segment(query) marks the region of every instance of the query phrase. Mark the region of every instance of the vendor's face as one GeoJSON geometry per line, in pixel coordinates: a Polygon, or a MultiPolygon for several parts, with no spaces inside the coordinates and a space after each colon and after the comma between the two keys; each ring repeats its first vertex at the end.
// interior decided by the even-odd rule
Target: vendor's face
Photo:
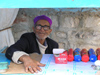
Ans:
{"type": "Polygon", "coordinates": [[[43,40],[47,38],[51,32],[52,30],[51,28],[50,30],[50,25],[48,21],[44,20],[39,20],[39,22],[38,20],[36,24],[33,28],[33,30],[36,35],[37,38],[39,39],[43,39],[43,40]]]}

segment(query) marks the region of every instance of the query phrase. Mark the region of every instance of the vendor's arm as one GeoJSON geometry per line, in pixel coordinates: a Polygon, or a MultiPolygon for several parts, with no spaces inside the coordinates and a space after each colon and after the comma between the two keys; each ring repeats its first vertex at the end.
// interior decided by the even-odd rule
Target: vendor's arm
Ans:
{"type": "MultiPolygon", "coordinates": [[[[27,53],[26,50],[27,48],[28,50],[29,44],[27,37],[26,39],[26,34],[23,34],[19,40],[14,44],[10,46],[7,50],[5,55],[6,55],[7,58],[13,61],[13,58],[12,60],[14,53],[18,51],[19,52],[22,52],[27,53]]],[[[20,54],[22,53],[18,53],[20,54]]],[[[15,53],[15,55],[16,55],[16,54],[15,53]]],[[[19,57],[19,56],[18,55],[18,57],[19,57]]]]}
{"type": "Polygon", "coordinates": [[[18,51],[14,52],[14,53],[12,57],[12,61],[18,64],[22,63],[23,62],[19,61],[19,58],[24,55],[25,55],[29,56],[30,55],[22,51],[18,51]]]}

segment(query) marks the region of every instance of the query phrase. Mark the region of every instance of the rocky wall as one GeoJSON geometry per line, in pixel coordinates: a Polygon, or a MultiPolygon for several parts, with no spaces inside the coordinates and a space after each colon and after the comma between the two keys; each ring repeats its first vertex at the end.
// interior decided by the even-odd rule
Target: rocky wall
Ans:
{"type": "Polygon", "coordinates": [[[52,28],[52,32],[49,37],[58,42],[60,48],[64,48],[66,50],[70,48],[74,48],[72,49],[79,48],[81,49],[86,48],[86,49],[93,48],[95,51],[99,46],[100,48],[100,9],[98,8],[22,8],[24,9],[20,9],[16,19],[13,24],[13,25],[12,29],[15,40],[16,42],[19,39],[22,34],[28,32],[32,32],[33,30],[32,31],[33,21],[34,17],[41,15],[45,15],[49,16],[52,20],[53,21],[52,28]]]}

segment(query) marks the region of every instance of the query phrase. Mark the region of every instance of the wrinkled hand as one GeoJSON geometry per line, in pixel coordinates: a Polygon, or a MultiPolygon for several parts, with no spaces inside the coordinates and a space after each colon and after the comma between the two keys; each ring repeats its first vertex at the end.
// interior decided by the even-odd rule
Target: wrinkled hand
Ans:
{"type": "Polygon", "coordinates": [[[38,71],[42,71],[42,70],[39,66],[43,67],[44,66],[46,65],[44,64],[43,64],[37,61],[32,59],[28,56],[27,55],[23,55],[22,58],[21,56],[19,60],[23,62],[25,69],[26,72],[30,71],[32,73],[38,73],[38,71]]]}

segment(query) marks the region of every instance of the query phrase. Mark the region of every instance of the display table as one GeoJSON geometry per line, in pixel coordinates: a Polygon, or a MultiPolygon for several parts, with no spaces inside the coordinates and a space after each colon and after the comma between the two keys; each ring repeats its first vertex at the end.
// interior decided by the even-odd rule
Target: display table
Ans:
{"type": "MultiPolygon", "coordinates": [[[[74,62],[69,62],[66,64],[55,64],[54,59],[54,58],[53,54],[38,55],[37,53],[33,54],[30,54],[30,56],[33,60],[34,59],[38,61],[40,61],[45,64],[47,65],[44,67],[40,67],[42,68],[42,72],[37,74],[33,74],[36,75],[52,75],[50,74],[54,75],[57,74],[58,75],[62,74],[63,75],[68,75],[66,74],[71,75],[100,75],[100,71],[94,70],[93,71],[92,67],[89,67],[92,65],[88,65],[89,63],[92,64],[91,62],[83,63],[85,62],[78,62],[72,61],[74,62]],[[41,59],[42,57],[42,61],[41,59]]],[[[28,75],[32,74],[30,72],[26,73],[24,69],[23,64],[16,64],[12,62],[10,62],[9,69],[6,69],[8,70],[4,73],[1,74],[6,74],[15,75],[13,74],[18,75],[26,75],[30,74],[28,75]]]]}

